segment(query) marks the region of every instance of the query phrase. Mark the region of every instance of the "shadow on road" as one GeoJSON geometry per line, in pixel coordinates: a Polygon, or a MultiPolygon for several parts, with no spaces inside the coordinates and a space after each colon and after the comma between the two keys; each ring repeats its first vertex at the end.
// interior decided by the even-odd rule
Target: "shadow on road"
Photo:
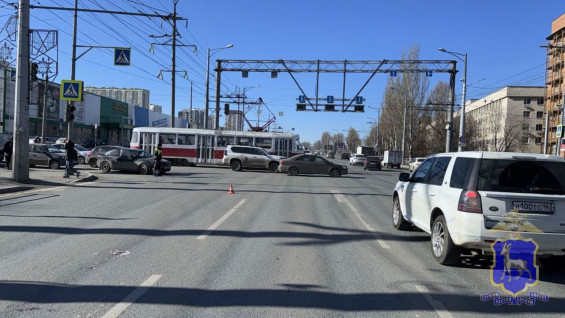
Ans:
{"type": "MultiPolygon", "coordinates": [[[[134,302],[141,304],[150,304],[169,305],[204,308],[249,307],[272,308],[305,308],[324,309],[348,312],[374,311],[391,313],[396,312],[420,311],[436,314],[432,306],[425,300],[424,296],[440,301],[450,313],[497,313],[501,315],[511,313],[561,313],[565,305],[565,298],[551,297],[548,303],[537,302],[535,306],[496,306],[486,303],[481,303],[478,295],[436,292],[428,292],[424,294],[417,292],[343,293],[316,290],[298,289],[294,286],[282,289],[223,289],[215,290],[199,288],[165,287],[146,287],[147,292],[134,302]]],[[[53,304],[80,303],[106,303],[113,304],[121,302],[124,298],[136,290],[139,286],[97,285],[74,285],[27,281],[0,281],[0,300],[28,303],[53,304]]]]}

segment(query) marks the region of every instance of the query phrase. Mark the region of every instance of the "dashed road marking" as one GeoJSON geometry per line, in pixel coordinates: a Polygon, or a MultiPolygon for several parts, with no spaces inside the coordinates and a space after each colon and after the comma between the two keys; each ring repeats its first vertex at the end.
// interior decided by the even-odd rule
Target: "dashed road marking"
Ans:
{"type": "Polygon", "coordinates": [[[377,241],[382,248],[389,249],[390,247],[382,238],[382,236],[375,232],[377,231],[363,219],[360,214],[356,208],[344,195],[339,192],[339,190],[331,190],[331,191],[334,195],[334,196],[339,203],[346,203],[350,209],[357,217],[365,227],[368,231],[372,232],[371,234],[375,237],[377,241]]]}
{"type": "Polygon", "coordinates": [[[225,214],[206,230],[204,233],[197,237],[198,240],[202,240],[206,238],[211,232],[217,228],[232,214],[247,201],[247,199],[243,199],[236,205],[225,214]]]}
{"type": "Polygon", "coordinates": [[[123,301],[114,306],[114,307],[103,316],[103,318],[113,318],[117,317],[146,292],[149,290],[149,287],[154,285],[163,275],[152,275],[144,282],[127,296],[123,300],[123,301]]]}
{"type": "Polygon", "coordinates": [[[419,285],[415,285],[416,289],[421,293],[426,300],[433,308],[436,312],[441,318],[453,318],[453,316],[444,306],[441,302],[435,299],[429,295],[429,291],[425,286],[419,285]]]}

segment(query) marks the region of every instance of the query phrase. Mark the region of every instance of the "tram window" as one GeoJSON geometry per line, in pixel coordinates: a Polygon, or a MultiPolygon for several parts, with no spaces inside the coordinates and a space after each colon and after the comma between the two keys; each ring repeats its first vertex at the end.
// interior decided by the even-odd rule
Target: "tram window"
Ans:
{"type": "Polygon", "coordinates": [[[217,146],[220,147],[226,147],[227,145],[234,144],[234,137],[232,136],[217,136],[217,146]]]}
{"type": "Polygon", "coordinates": [[[252,146],[252,138],[248,137],[237,137],[237,144],[240,145],[248,146],[252,146]]]}
{"type": "Polygon", "coordinates": [[[255,140],[255,146],[258,147],[265,148],[269,149],[272,148],[272,138],[262,138],[256,137],[255,140]]]}
{"type": "Polygon", "coordinates": [[[195,143],[195,135],[187,135],[179,134],[178,137],[178,144],[181,145],[194,145],[195,143]]]}
{"type": "Polygon", "coordinates": [[[136,144],[138,143],[138,141],[139,137],[138,139],[139,134],[138,132],[134,132],[132,135],[131,143],[136,144]]]}
{"type": "Polygon", "coordinates": [[[301,143],[297,140],[294,140],[295,148],[297,150],[301,150],[304,148],[299,144],[301,143]]]}
{"type": "Polygon", "coordinates": [[[162,144],[175,144],[176,142],[176,134],[161,134],[160,136],[160,140],[162,144]]]}

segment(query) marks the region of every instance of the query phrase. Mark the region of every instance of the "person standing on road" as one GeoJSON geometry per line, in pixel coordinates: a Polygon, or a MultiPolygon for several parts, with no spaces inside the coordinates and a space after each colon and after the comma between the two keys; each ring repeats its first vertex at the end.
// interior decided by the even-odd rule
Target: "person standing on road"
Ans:
{"type": "Polygon", "coordinates": [[[153,175],[155,176],[159,176],[160,174],[161,163],[162,157],[162,145],[160,142],[155,149],[154,152],[154,160],[153,175]]]}
{"type": "Polygon", "coordinates": [[[66,168],[64,178],[69,178],[69,176],[74,174],[75,172],[77,176],[77,178],[79,178],[80,174],[78,170],[74,168],[74,165],[78,158],[77,152],[74,147],[74,143],[69,139],[65,140],[66,162],[66,168]]]}
{"type": "Polygon", "coordinates": [[[3,146],[3,151],[5,158],[6,162],[6,166],[7,170],[11,170],[11,160],[13,149],[13,140],[12,136],[10,136],[3,146]]]}

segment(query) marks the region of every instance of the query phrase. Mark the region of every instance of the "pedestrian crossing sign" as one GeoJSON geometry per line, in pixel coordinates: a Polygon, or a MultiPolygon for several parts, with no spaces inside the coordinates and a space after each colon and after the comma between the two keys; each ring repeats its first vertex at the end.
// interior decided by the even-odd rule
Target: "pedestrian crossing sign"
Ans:
{"type": "Polygon", "coordinates": [[[121,66],[130,66],[131,64],[131,48],[115,48],[114,55],[114,65],[121,66]]]}
{"type": "Polygon", "coordinates": [[[73,101],[82,101],[83,91],[83,81],[71,80],[61,80],[60,100],[73,101]]]}

